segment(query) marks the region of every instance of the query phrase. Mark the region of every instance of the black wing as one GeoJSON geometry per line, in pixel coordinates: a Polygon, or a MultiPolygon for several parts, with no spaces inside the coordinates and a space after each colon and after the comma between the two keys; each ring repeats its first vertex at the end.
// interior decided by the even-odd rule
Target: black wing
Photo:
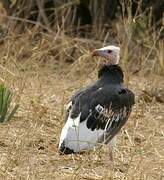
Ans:
{"type": "Polygon", "coordinates": [[[87,104],[87,100],[88,96],[91,96],[89,95],[93,93],[92,92],[96,91],[99,87],[99,82],[95,84],[91,86],[89,86],[84,89],[77,91],[71,98],[67,105],[66,112],[65,122],[66,120],[67,122],[67,119],[71,111],[71,118],[76,118],[80,113],[82,109],[82,106],[84,110],[85,104],[87,104]]]}
{"type": "MultiPolygon", "coordinates": [[[[87,127],[93,131],[96,129],[101,129],[106,131],[105,136],[106,142],[110,141],[117,133],[125,123],[127,120],[131,112],[133,104],[134,104],[134,95],[131,91],[126,88],[124,88],[120,85],[105,85],[107,86],[90,88],[80,93],[73,99],[73,103],[71,111],[71,118],[75,118],[81,113],[80,119],[80,123],[86,120],[86,123],[87,127]]],[[[104,138],[105,137],[100,137],[100,141],[101,143],[104,138]]]]}

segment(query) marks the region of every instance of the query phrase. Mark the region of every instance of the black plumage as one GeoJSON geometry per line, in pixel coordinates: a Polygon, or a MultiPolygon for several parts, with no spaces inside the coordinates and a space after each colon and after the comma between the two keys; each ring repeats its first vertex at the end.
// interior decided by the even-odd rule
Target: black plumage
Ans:
{"type": "MultiPolygon", "coordinates": [[[[79,92],[74,95],[71,100],[72,101],[70,109],[72,109],[68,113],[72,119],[74,119],[80,115],[80,123],[86,120],[86,127],[92,131],[101,129],[106,131],[106,142],[110,141],[117,133],[126,122],[131,112],[132,108],[134,104],[134,96],[133,92],[123,86],[123,77],[124,79],[123,73],[119,65],[103,65],[100,69],[98,73],[98,81],[94,84],[79,92]]],[[[101,136],[100,141],[101,141],[105,138],[101,136]]]]}
{"type": "MultiPolygon", "coordinates": [[[[81,150],[88,149],[95,147],[97,143],[103,143],[108,144],[114,137],[119,131],[126,122],[131,112],[132,108],[134,104],[134,96],[133,92],[126,88],[123,84],[124,76],[121,67],[118,65],[104,64],[106,65],[102,65],[98,73],[98,80],[92,85],[84,89],[77,92],[71,99],[67,106],[66,117],[66,121],[61,133],[59,145],[59,151],[67,154],[76,152],[80,152],[81,150]]],[[[106,48],[116,50],[111,54],[113,55],[119,48],[111,46],[106,48]]],[[[110,57],[109,50],[108,52],[110,57]]],[[[103,48],[102,50],[104,54],[103,48]]]]}
{"type": "MultiPolygon", "coordinates": [[[[84,89],[77,92],[71,99],[67,106],[66,119],[64,127],[62,128],[59,145],[59,150],[63,153],[66,148],[67,153],[79,152],[83,150],[92,149],[99,144],[109,144],[110,152],[112,152],[113,147],[116,141],[116,137],[115,137],[122,127],[126,122],[131,112],[132,108],[134,104],[134,95],[132,91],[131,91],[123,85],[124,77],[123,72],[121,68],[118,64],[120,55],[120,48],[115,46],[108,46],[98,49],[94,49],[91,54],[93,58],[95,56],[101,57],[105,60],[105,64],[101,66],[98,72],[98,79],[93,85],[89,86],[84,89]]],[[[109,153],[111,161],[112,159],[112,154],[113,153],[109,153]]]]}

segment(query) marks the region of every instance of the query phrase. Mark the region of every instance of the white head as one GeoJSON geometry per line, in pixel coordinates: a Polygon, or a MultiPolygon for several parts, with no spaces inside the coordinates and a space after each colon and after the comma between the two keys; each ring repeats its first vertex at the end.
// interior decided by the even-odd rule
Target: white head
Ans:
{"type": "Polygon", "coordinates": [[[119,63],[120,53],[120,48],[115,46],[108,46],[98,49],[93,50],[92,55],[93,56],[97,56],[104,57],[107,61],[108,64],[113,65],[117,64],[119,63]]]}

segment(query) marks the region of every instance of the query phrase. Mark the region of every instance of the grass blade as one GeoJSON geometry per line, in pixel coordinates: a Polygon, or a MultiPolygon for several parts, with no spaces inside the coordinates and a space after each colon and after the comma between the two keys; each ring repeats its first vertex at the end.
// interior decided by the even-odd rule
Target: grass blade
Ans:
{"type": "Polygon", "coordinates": [[[17,106],[16,104],[14,108],[6,119],[5,121],[8,121],[12,118],[19,107],[18,103],[17,106]]]}
{"type": "Polygon", "coordinates": [[[8,121],[13,117],[19,106],[20,105],[15,105],[13,109],[12,110],[13,105],[12,107],[13,94],[11,90],[7,87],[4,86],[4,84],[1,84],[0,87],[0,123],[7,121],[8,121]]]}

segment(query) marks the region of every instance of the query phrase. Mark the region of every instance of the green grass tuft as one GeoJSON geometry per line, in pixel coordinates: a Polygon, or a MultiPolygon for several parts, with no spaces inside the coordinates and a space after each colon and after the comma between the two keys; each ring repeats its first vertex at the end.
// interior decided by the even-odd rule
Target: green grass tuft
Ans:
{"type": "Polygon", "coordinates": [[[10,120],[13,117],[19,106],[18,104],[17,104],[13,106],[12,102],[13,100],[13,95],[12,91],[3,84],[0,84],[0,123],[6,122],[10,120]]]}

